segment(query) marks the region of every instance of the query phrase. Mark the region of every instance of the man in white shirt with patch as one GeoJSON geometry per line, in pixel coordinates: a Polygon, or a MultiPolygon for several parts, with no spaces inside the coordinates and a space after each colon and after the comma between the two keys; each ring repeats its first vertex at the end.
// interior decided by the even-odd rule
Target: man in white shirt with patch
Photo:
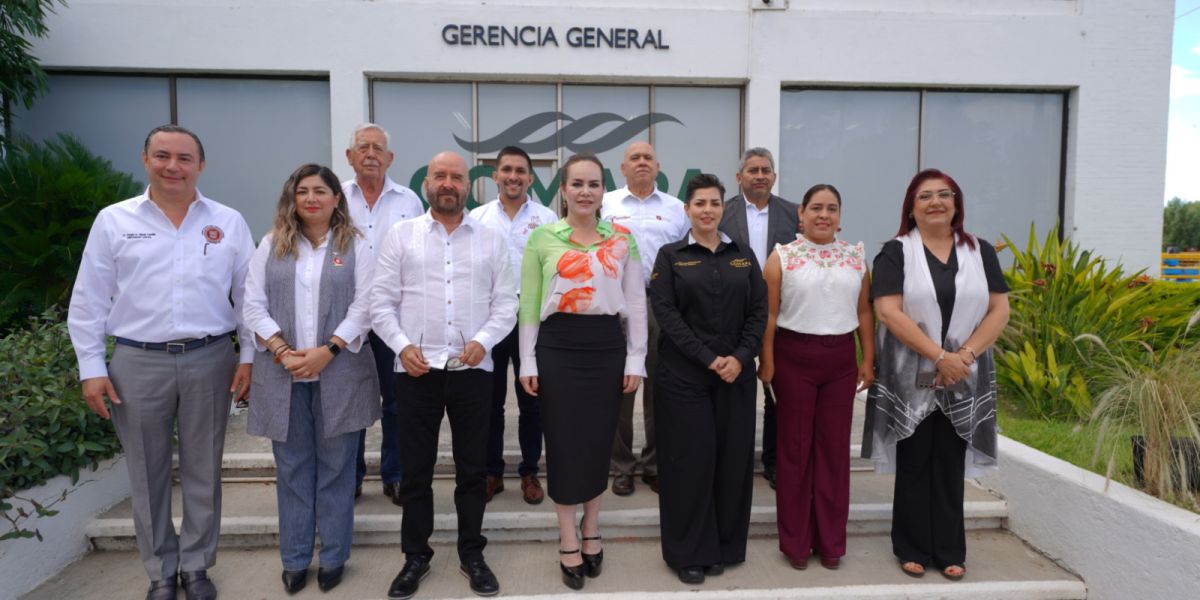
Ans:
{"type": "Polygon", "coordinates": [[[509,334],[517,321],[517,301],[507,243],[501,235],[464,212],[470,181],[466,160],[450,151],[432,157],[425,180],[425,195],[431,207],[423,216],[393,225],[379,249],[370,300],[373,329],[396,353],[396,380],[401,452],[404,474],[399,491],[403,511],[401,546],[407,561],[388,589],[388,599],[399,600],[412,597],[429,571],[434,550],[428,543],[434,529],[433,474],[437,459],[438,435],[443,415],[448,413],[453,445],[459,565],[475,594],[487,597],[499,593],[499,582],[482,557],[487,540],[482,534],[486,481],[486,450],[490,420],[492,371],[491,348],[509,334]]]}
{"type": "MultiPolygon", "coordinates": [[[[507,240],[518,296],[520,292],[520,273],[524,252],[530,233],[539,226],[557,221],[555,213],[527,194],[534,178],[532,160],[520,147],[508,146],[498,152],[493,178],[500,190],[497,198],[472,210],[470,216],[500,233],[507,240]]],[[[517,327],[493,347],[492,411],[488,445],[488,471],[486,497],[489,502],[494,495],[504,490],[505,463],[503,458],[505,419],[504,410],[508,381],[508,364],[511,358],[515,374],[520,372],[520,365],[517,327]]],[[[521,458],[518,468],[523,500],[530,504],[540,504],[545,496],[538,477],[538,465],[542,452],[542,437],[538,401],[527,393],[514,375],[513,380],[519,409],[518,436],[521,458]]]]}
{"type": "MultiPolygon", "coordinates": [[[[420,216],[424,211],[421,200],[412,190],[397,183],[386,174],[395,154],[389,149],[390,137],[381,126],[365,122],[354,129],[346,153],[347,159],[356,176],[342,184],[353,222],[366,237],[373,253],[377,254],[383,239],[394,223],[420,216]]],[[[380,473],[384,493],[394,504],[399,505],[396,495],[402,475],[400,460],[393,367],[395,359],[394,353],[373,331],[368,337],[374,355],[382,402],[380,458],[380,473]]],[[[366,473],[365,450],[366,430],[360,433],[356,477],[356,496],[361,495],[363,479],[366,473]]]]}
{"type": "Polygon", "coordinates": [[[201,195],[195,184],[205,165],[204,149],[196,134],[173,124],[152,129],[143,146],[143,160],[149,184],[144,194],[109,206],[99,212],[89,234],[69,306],[68,326],[79,364],[84,398],[91,410],[106,419],[111,417],[126,456],[139,554],[151,581],[146,600],[174,600],[179,580],[189,600],[213,600],[218,592],[206,573],[215,563],[220,521],[221,493],[219,474],[231,401],[244,397],[249,391],[253,350],[252,334],[242,324],[241,311],[245,277],[254,246],[248,226],[240,213],[201,195]],[[178,433],[179,473],[183,502],[182,529],[177,536],[172,520],[172,437],[178,433]],[[110,363],[105,363],[105,342],[110,335],[116,342],[110,363]],[[240,343],[240,361],[230,337],[236,329],[240,343]]]}
{"type": "MultiPolygon", "coordinates": [[[[627,146],[620,168],[627,186],[604,194],[600,217],[628,228],[636,240],[643,265],[643,272],[647,288],[659,249],[664,245],[682,239],[690,227],[682,201],[657,189],[656,182],[660,167],[653,148],[648,142],[638,141],[627,146]]],[[[646,440],[641,453],[642,479],[654,492],[658,490],[657,467],[653,412],[653,374],[657,359],[656,343],[658,327],[652,311],[648,311],[648,352],[646,358],[646,380],[642,386],[644,427],[646,440]]],[[[624,496],[634,493],[633,473],[639,459],[633,452],[633,409],[636,392],[624,395],[612,455],[612,467],[616,472],[611,489],[615,494],[624,496]]]]}

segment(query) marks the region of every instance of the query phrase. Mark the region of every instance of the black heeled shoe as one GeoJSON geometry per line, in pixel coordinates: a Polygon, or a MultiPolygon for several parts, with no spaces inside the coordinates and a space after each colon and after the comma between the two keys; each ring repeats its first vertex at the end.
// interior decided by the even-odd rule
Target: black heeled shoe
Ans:
{"type": "MultiPolygon", "coordinates": [[[[560,568],[562,572],[562,579],[564,584],[568,587],[574,590],[581,590],[584,586],[584,581],[586,565],[582,564],[576,566],[570,567],[562,563],[560,557],[560,568]]],[[[567,555],[581,553],[580,549],[570,550],[569,551],[559,549],[559,555],[567,555]]]]}
{"type": "MultiPolygon", "coordinates": [[[[594,578],[599,576],[602,570],[603,554],[603,548],[597,554],[588,554],[580,552],[585,568],[585,573],[587,577],[594,578]]],[[[601,540],[603,537],[598,534],[595,536],[585,537],[581,537],[581,541],[601,540]]]]}

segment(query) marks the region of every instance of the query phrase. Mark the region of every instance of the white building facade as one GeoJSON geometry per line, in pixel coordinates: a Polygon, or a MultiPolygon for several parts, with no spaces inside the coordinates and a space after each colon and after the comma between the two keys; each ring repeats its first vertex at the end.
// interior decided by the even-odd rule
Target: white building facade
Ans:
{"type": "Polygon", "coordinates": [[[833,183],[844,195],[843,238],[876,248],[897,231],[905,186],[917,170],[934,166],[954,176],[964,190],[968,230],[997,243],[1004,234],[1023,244],[1033,222],[1041,235],[1058,222],[1077,242],[1129,267],[1158,271],[1174,2],[1161,0],[665,0],[654,2],[509,0],[73,0],[46,21],[51,33],[33,49],[50,74],[50,92],[30,111],[18,113],[14,130],[40,139],[68,131],[139,179],[142,138],[155,125],[174,121],[199,133],[209,158],[199,186],[206,194],[244,211],[257,236],[266,232],[284,179],[302,162],[329,164],[344,178],[352,175],[343,155],[352,129],[362,121],[377,121],[391,132],[394,180],[417,189],[427,159],[439,150],[458,150],[473,164],[473,202],[493,197],[487,161],[505,144],[522,145],[536,160],[535,196],[553,205],[556,167],[575,151],[594,151],[610,170],[613,188],[624,184],[617,166],[626,143],[651,140],[662,164],[661,188],[678,196],[691,173],[714,172],[732,189],[741,150],[760,145],[776,153],[779,195],[797,202],[811,184],[833,183]]]}

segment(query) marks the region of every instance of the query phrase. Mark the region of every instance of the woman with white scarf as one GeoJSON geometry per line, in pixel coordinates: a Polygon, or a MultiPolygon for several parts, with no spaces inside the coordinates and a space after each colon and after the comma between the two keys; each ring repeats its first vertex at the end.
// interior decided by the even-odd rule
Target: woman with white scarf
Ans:
{"type": "Polygon", "coordinates": [[[877,471],[896,473],[891,534],[894,552],[904,573],[920,578],[931,565],[952,581],[965,576],[966,547],[963,520],[963,480],[996,465],[995,365],[990,348],[1009,321],[1008,290],[993,246],[965,232],[963,191],[951,177],[933,168],[916,173],[906,191],[900,229],[875,258],[871,293],[880,327],[877,333],[877,379],[869,394],[862,455],[873,459],[877,471]]]}

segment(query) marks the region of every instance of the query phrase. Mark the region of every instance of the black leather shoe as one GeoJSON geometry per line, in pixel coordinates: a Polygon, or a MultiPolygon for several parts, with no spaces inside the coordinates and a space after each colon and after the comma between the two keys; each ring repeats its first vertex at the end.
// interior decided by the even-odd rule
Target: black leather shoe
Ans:
{"type": "Polygon", "coordinates": [[[282,570],[282,580],[285,591],[288,595],[293,595],[303,589],[306,585],[308,569],[303,569],[294,571],[286,570],[282,570]]]}
{"type": "Polygon", "coordinates": [[[694,566],[692,567],[686,567],[678,570],[678,577],[684,584],[695,585],[702,584],[705,579],[705,575],[704,568],[699,566],[694,566]]]}
{"type": "MultiPolygon", "coordinates": [[[[581,553],[585,570],[586,577],[594,578],[600,575],[602,570],[603,554],[603,548],[598,553],[594,554],[581,553]]],[[[582,541],[602,540],[602,537],[598,534],[595,536],[589,536],[581,537],[582,541]]]]}
{"type": "Polygon", "coordinates": [[[399,498],[400,482],[396,482],[394,483],[382,483],[383,491],[385,496],[394,500],[399,498]]]}
{"type": "Polygon", "coordinates": [[[718,576],[724,573],[724,563],[716,563],[716,564],[705,566],[703,569],[704,574],[707,576],[718,576]]]}
{"type": "Polygon", "coordinates": [[[775,466],[771,465],[772,466],[764,466],[763,477],[767,480],[769,484],[772,489],[776,489],[776,470],[775,466]]]}
{"type": "Polygon", "coordinates": [[[632,476],[627,474],[618,474],[613,478],[612,487],[612,491],[615,495],[622,496],[628,496],[634,493],[634,481],[632,476]]]}
{"type": "Polygon", "coordinates": [[[657,475],[643,475],[642,479],[654,493],[659,493],[659,481],[657,475]]]}
{"type": "MultiPolygon", "coordinates": [[[[562,574],[562,579],[564,584],[571,589],[575,590],[579,590],[583,588],[585,583],[586,563],[570,567],[562,563],[560,558],[560,567],[562,574]]],[[[580,553],[579,549],[565,551],[560,549],[558,554],[565,555],[580,553]]]]}
{"type": "Polygon", "coordinates": [[[156,581],[152,581],[150,586],[146,595],[146,600],[175,600],[177,595],[177,581],[175,576],[169,577],[171,578],[156,581]]]}
{"type": "Polygon", "coordinates": [[[185,596],[187,600],[215,600],[217,597],[217,590],[212,581],[208,578],[205,570],[197,570],[199,571],[184,572],[179,575],[185,591],[185,596]]]}
{"type": "Polygon", "coordinates": [[[362,485],[360,484],[356,486],[354,494],[354,499],[356,500],[362,496],[363,492],[362,485]]]}
{"type": "Polygon", "coordinates": [[[344,571],[344,565],[327,569],[323,567],[319,568],[317,578],[319,588],[322,592],[326,592],[334,588],[341,583],[344,571]]]}
{"type": "Polygon", "coordinates": [[[415,555],[408,558],[399,574],[394,578],[388,591],[388,600],[405,600],[412,597],[418,590],[420,582],[430,573],[430,557],[415,555]]]}
{"type": "Polygon", "coordinates": [[[483,559],[479,558],[460,565],[460,571],[469,581],[470,588],[477,596],[493,596],[498,594],[500,590],[498,581],[494,574],[483,559]]]}

